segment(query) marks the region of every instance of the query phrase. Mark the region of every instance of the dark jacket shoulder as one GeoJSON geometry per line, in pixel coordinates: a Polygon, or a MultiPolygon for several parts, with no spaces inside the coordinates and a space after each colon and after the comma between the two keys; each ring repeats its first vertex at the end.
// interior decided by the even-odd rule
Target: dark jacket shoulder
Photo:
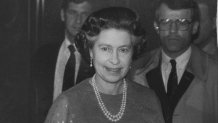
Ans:
{"type": "Polygon", "coordinates": [[[142,54],[140,58],[133,62],[132,68],[134,69],[138,69],[143,68],[153,59],[150,59],[154,57],[154,55],[155,55],[159,54],[157,53],[161,51],[160,48],[157,48],[148,52],[146,52],[143,54],[142,54]]]}
{"type": "Polygon", "coordinates": [[[152,99],[154,95],[155,97],[155,94],[153,90],[145,86],[143,86],[133,81],[131,81],[127,80],[129,85],[129,87],[134,88],[131,90],[134,90],[134,93],[137,95],[142,95],[146,97],[152,97],[152,99]]]}

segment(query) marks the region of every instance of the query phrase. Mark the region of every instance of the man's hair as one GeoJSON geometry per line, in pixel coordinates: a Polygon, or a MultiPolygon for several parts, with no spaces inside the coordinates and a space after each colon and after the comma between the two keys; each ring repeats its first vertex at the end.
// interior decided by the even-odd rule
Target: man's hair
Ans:
{"type": "Polygon", "coordinates": [[[79,4],[84,2],[88,2],[91,3],[91,0],[62,0],[62,4],[61,8],[64,10],[66,10],[68,7],[69,3],[74,2],[72,3],[79,4]]]}
{"type": "Polygon", "coordinates": [[[193,0],[159,0],[155,5],[155,17],[156,15],[155,19],[158,20],[159,18],[157,17],[159,17],[158,13],[159,15],[159,10],[160,6],[164,4],[168,6],[170,9],[174,10],[187,9],[191,9],[192,11],[192,20],[193,22],[198,21],[199,21],[199,11],[198,4],[193,0]]]}

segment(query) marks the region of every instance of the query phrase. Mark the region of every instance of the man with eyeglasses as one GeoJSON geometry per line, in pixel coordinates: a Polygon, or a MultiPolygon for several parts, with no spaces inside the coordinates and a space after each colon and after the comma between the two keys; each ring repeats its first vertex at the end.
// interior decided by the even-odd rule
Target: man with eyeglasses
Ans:
{"type": "Polygon", "coordinates": [[[157,3],[156,10],[156,20],[155,18],[154,26],[160,38],[161,44],[160,48],[153,50],[142,55],[133,65],[129,75],[131,80],[153,89],[160,100],[164,117],[166,123],[218,123],[218,64],[205,53],[192,44],[193,40],[193,35],[197,33],[199,24],[199,10],[196,2],[189,0],[162,0],[157,3]]]}

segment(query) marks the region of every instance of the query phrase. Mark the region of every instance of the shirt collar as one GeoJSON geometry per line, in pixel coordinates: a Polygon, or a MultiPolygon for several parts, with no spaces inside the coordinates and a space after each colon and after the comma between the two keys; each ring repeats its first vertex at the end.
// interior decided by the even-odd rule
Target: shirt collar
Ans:
{"type": "Polygon", "coordinates": [[[64,43],[67,48],[70,44],[71,46],[71,43],[67,37],[65,37],[64,42],[64,43]]]}
{"type": "MultiPolygon", "coordinates": [[[[185,52],[176,58],[175,59],[177,63],[177,65],[176,65],[178,69],[184,69],[186,66],[190,58],[192,49],[191,48],[190,46],[185,52]]],[[[161,53],[162,51],[162,63],[164,66],[168,66],[170,64],[170,60],[173,58],[170,58],[162,49],[161,53]]]]}
{"type": "Polygon", "coordinates": [[[72,44],[68,38],[66,37],[65,36],[64,43],[63,41],[64,45],[64,46],[67,50],[69,45],[73,45],[74,47],[76,51],[77,49],[74,42],[73,44],[72,44]]]}

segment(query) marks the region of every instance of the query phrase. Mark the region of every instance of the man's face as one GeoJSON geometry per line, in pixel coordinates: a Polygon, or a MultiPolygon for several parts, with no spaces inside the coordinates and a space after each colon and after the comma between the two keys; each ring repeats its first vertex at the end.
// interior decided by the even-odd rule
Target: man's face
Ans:
{"type": "Polygon", "coordinates": [[[199,5],[200,13],[200,27],[198,38],[193,42],[197,45],[201,47],[204,47],[205,44],[206,46],[207,42],[208,44],[211,38],[211,34],[213,33],[213,31],[216,27],[216,22],[215,24],[216,20],[215,22],[216,18],[215,17],[213,18],[210,17],[209,9],[207,5],[202,3],[197,4],[199,5]]]}
{"type": "Polygon", "coordinates": [[[197,29],[196,25],[193,22],[192,24],[192,11],[189,9],[171,10],[173,9],[168,8],[168,6],[164,4],[163,3],[160,7],[159,12],[159,22],[155,22],[154,25],[154,26],[159,28],[156,28],[161,40],[161,45],[165,53],[169,55],[171,57],[176,57],[178,56],[187,50],[191,43],[192,34],[196,33],[197,29]],[[168,21],[161,21],[162,20],[170,20],[168,21]],[[160,22],[161,22],[163,23],[161,24],[160,22]]]}
{"type": "Polygon", "coordinates": [[[61,10],[61,18],[63,22],[65,22],[66,33],[69,39],[70,38],[71,38],[75,36],[79,30],[85,20],[91,11],[92,8],[91,7],[90,3],[86,2],[81,3],[77,4],[72,2],[70,4],[69,2],[68,8],[64,11],[65,10],[61,10]]]}

